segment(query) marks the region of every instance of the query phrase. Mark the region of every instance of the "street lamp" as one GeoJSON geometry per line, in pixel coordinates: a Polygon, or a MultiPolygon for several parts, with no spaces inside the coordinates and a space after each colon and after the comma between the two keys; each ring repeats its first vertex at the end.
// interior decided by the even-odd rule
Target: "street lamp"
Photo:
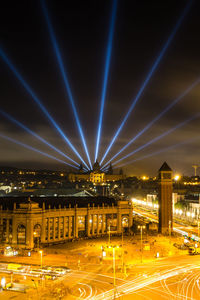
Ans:
{"type": "Polygon", "coordinates": [[[110,246],[108,247],[113,249],[113,281],[114,291],[114,295],[113,299],[116,299],[116,263],[115,259],[116,259],[115,253],[115,249],[120,247],[118,246],[110,246]]]}
{"type": "Polygon", "coordinates": [[[110,221],[109,219],[108,232],[108,237],[109,239],[108,240],[110,246],[110,221]]]}
{"type": "Polygon", "coordinates": [[[36,231],[34,231],[33,234],[36,239],[37,243],[37,247],[39,250],[39,236],[38,236],[36,231]]]}
{"type": "Polygon", "coordinates": [[[43,258],[43,251],[41,251],[43,250],[39,251],[41,258],[40,256],[41,260],[41,268],[42,270],[43,258]]]}
{"type": "Polygon", "coordinates": [[[138,225],[138,229],[140,229],[141,237],[141,248],[140,246],[141,250],[140,248],[141,252],[141,264],[143,261],[143,251],[142,238],[142,230],[146,228],[146,226],[144,225],[138,225]]]}
{"type": "Polygon", "coordinates": [[[198,227],[198,240],[199,238],[199,228],[200,220],[197,221],[198,227]]]}
{"type": "Polygon", "coordinates": [[[123,241],[124,243],[123,238],[123,220],[122,222],[122,273],[124,270],[124,254],[123,241]]]}
{"type": "Polygon", "coordinates": [[[1,286],[3,290],[6,286],[6,281],[5,277],[2,277],[1,282],[1,286]]]}

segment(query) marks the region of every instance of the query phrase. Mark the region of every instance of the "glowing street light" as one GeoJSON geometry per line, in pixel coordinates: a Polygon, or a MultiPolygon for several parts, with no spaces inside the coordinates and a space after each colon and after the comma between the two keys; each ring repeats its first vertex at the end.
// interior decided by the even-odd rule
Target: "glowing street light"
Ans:
{"type": "Polygon", "coordinates": [[[179,181],[181,177],[181,176],[177,174],[177,175],[174,176],[174,180],[177,181],[179,181]]]}
{"type": "Polygon", "coordinates": [[[43,262],[43,251],[41,251],[43,250],[39,251],[41,258],[40,256],[41,260],[41,268],[42,270],[43,262]]]}
{"type": "Polygon", "coordinates": [[[6,281],[5,277],[2,277],[1,282],[1,287],[4,289],[6,285],[6,281]]]}
{"type": "Polygon", "coordinates": [[[113,299],[117,298],[116,297],[116,262],[115,249],[120,247],[118,246],[111,246],[111,245],[108,247],[113,249],[113,283],[114,291],[114,295],[113,299]]]}
{"type": "Polygon", "coordinates": [[[140,225],[139,224],[138,229],[140,229],[141,237],[141,264],[143,260],[143,251],[142,238],[142,230],[146,228],[146,226],[144,225],[140,225]]]}

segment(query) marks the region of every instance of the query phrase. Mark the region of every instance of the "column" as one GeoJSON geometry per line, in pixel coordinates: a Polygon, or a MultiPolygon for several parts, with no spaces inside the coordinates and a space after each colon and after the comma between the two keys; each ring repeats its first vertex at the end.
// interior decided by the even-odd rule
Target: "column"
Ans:
{"type": "Polygon", "coordinates": [[[55,216],[53,219],[53,241],[55,241],[55,227],[56,223],[55,220],[55,216]]]}
{"type": "Polygon", "coordinates": [[[129,231],[131,227],[132,227],[133,221],[133,215],[132,204],[131,207],[129,209],[129,222],[128,227],[129,225],[129,231]]]}
{"type": "Polygon", "coordinates": [[[6,243],[9,243],[9,219],[6,219],[6,243]]]}
{"type": "Polygon", "coordinates": [[[78,216],[76,211],[75,210],[74,224],[74,237],[77,238],[78,238],[78,216]]]}
{"type": "Polygon", "coordinates": [[[60,240],[60,217],[58,217],[58,240],[60,240]]]}
{"type": "Polygon", "coordinates": [[[97,235],[99,235],[99,214],[97,214],[97,235]]]}
{"type": "Polygon", "coordinates": [[[50,218],[48,218],[48,239],[47,239],[49,243],[50,241],[50,218]]]}
{"type": "Polygon", "coordinates": [[[71,228],[72,222],[72,218],[73,217],[69,216],[69,220],[68,225],[69,227],[68,232],[68,236],[70,240],[71,237],[71,228]]]}
{"type": "Polygon", "coordinates": [[[29,248],[33,248],[34,245],[33,240],[33,226],[31,216],[29,216],[27,220],[26,227],[26,244],[29,248]]]}
{"type": "Polygon", "coordinates": [[[102,216],[102,234],[106,233],[105,232],[106,226],[105,222],[106,220],[106,216],[104,213],[102,216]]]}
{"type": "Polygon", "coordinates": [[[16,217],[17,216],[13,215],[12,222],[12,242],[13,244],[17,244],[17,226],[16,217]]]}
{"type": "Polygon", "coordinates": [[[89,238],[90,235],[90,214],[89,207],[87,211],[86,222],[86,233],[89,238]]]}
{"type": "Polygon", "coordinates": [[[46,237],[45,235],[46,233],[46,219],[44,215],[42,215],[42,221],[41,236],[41,243],[45,243],[46,242],[46,238],[45,240],[46,237]]]}
{"type": "Polygon", "coordinates": [[[66,237],[66,216],[64,216],[63,219],[63,238],[65,241],[66,237]]]}
{"type": "Polygon", "coordinates": [[[92,235],[94,235],[94,213],[92,216],[92,235]]]}

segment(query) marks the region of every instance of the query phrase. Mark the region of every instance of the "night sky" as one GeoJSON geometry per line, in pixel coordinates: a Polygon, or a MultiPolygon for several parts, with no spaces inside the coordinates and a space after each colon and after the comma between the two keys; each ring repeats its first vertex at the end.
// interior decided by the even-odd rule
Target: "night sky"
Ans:
{"type": "MultiPolygon", "coordinates": [[[[119,0],[118,3],[107,91],[104,110],[99,160],[102,157],[115,132],[122,121],[148,72],[174,27],[188,1],[145,1],[119,0]]],[[[107,0],[64,1],[48,0],[46,4],[59,46],[75,102],[89,149],[91,160],[94,163],[94,156],[103,76],[112,2],[107,0]]],[[[2,1],[0,13],[0,31],[1,47],[56,121],[85,160],[85,155],[72,111],[59,69],[40,2],[34,0],[24,1],[2,1]]],[[[200,1],[193,1],[192,5],[164,56],[107,157],[109,159],[195,81],[200,77],[200,1]]],[[[193,175],[192,164],[200,164],[199,148],[200,144],[199,117],[122,162],[124,163],[174,145],[194,138],[194,140],[162,153],[133,163],[127,164],[124,168],[125,173],[130,175],[155,174],[164,161],[167,161],[174,171],[183,174],[193,175]]],[[[6,112],[74,159],[80,161],[65,143],[2,59],[0,57],[0,109],[6,112]]],[[[121,154],[118,159],[159,135],[198,113],[200,106],[200,83],[165,115],[121,154]]],[[[66,170],[66,166],[0,138],[0,166],[59,169],[66,170]]],[[[0,115],[0,133],[18,140],[64,160],[64,158],[0,115]]]]}

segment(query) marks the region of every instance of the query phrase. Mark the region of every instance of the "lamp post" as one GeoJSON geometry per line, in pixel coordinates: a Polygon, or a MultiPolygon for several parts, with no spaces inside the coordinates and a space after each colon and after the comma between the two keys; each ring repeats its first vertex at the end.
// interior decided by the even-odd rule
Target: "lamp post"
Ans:
{"type": "Polygon", "coordinates": [[[122,272],[124,272],[124,254],[123,241],[124,243],[123,238],[123,223],[122,225],[122,272]]]}
{"type": "Polygon", "coordinates": [[[37,247],[39,250],[39,236],[38,236],[36,231],[35,230],[33,234],[36,239],[37,247]]]}
{"type": "Polygon", "coordinates": [[[169,229],[170,243],[171,243],[172,227],[172,221],[170,219],[169,224],[169,229]]]}
{"type": "Polygon", "coordinates": [[[142,235],[142,230],[145,229],[146,226],[142,225],[140,225],[139,224],[138,229],[140,229],[141,237],[141,243],[140,247],[141,253],[141,264],[143,261],[143,248],[142,235]]]}
{"type": "Polygon", "coordinates": [[[113,288],[114,292],[114,296],[113,299],[116,299],[116,260],[115,249],[120,247],[118,246],[110,246],[108,247],[113,249],[113,284],[114,290],[113,288]]]}
{"type": "Polygon", "coordinates": [[[108,240],[110,246],[110,222],[109,220],[108,233],[108,240]]]}
{"type": "Polygon", "coordinates": [[[122,221],[122,272],[123,274],[125,270],[124,265],[124,236],[123,235],[124,231],[123,224],[123,219],[122,221]]]}
{"type": "Polygon", "coordinates": [[[41,268],[42,270],[43,260],[43,251],[41,251],[43,250],[39,251],[41,258],[40,256],[41,262],[41,268]]]}

